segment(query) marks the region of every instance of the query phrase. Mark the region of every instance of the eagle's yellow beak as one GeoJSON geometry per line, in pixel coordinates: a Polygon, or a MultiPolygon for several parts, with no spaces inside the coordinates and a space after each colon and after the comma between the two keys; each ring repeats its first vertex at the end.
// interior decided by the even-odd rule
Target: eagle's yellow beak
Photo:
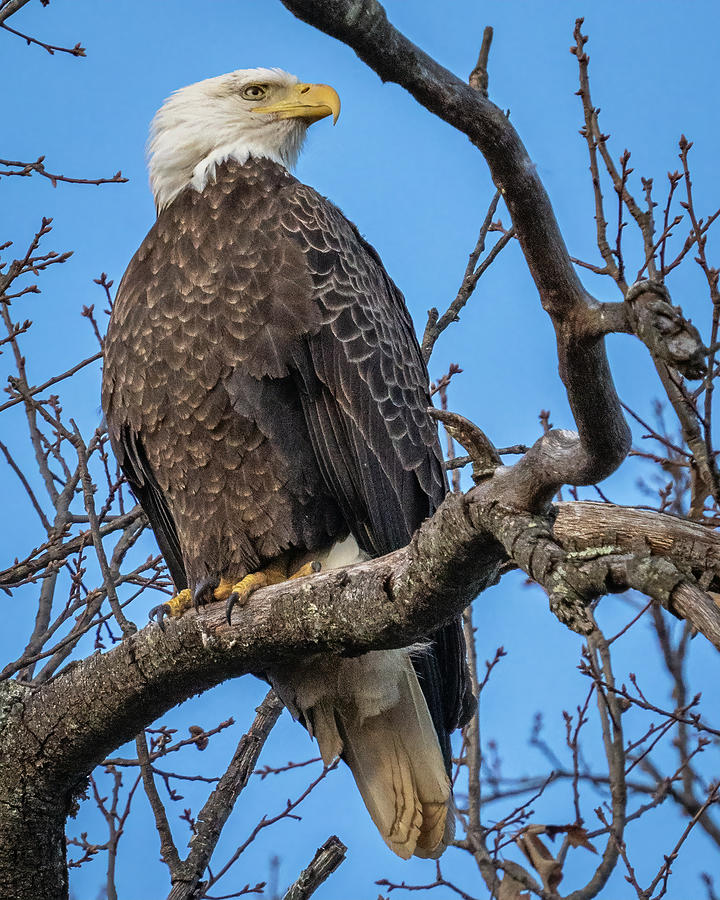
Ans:
{"type": "Polygon", "coordinates": [[[269,114],[274,113],[280,118],[302,117],[310,119],[311,123],[331,115],[335,124],[340,114],[340,99],[336,91],[327,84],[308,84],[300,83],[290,88],[285,99],[270,105],[254,107],[253,112],[269,114]]]}

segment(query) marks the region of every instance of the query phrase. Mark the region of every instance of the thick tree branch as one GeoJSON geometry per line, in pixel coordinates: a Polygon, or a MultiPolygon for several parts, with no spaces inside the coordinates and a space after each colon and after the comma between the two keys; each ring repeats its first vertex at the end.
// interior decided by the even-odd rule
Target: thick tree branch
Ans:
{"type": "Polygon", "coordinates": [[[648,348],[655,362],[661,361],[677,370],[687,378],[698,379],[704,376],[706,371],[705,355],[707,351],[696,328],[682,316],[680,309],[672,306],[667,288],[658,282],[640,281],[631,286],[627,293],[626,298],[633,330],[648,348]]]}
{"type": "MultiPolygon", "coordinates": [[[[720,649],[720,612],[705,591],[720,584],[720,537],[703,527],[669,517],[597,504],[547,507],[559,484],[590,484],[614,471],[629,450],[629,435],[607,364],[602,337],[610,331],[636,332],[658,358],[689,375],[703,370],[703,348],[698,335],[650,281],[631,289],[625,304],[597,304],[579,282],[533,162],[504,114],[486,99],[488,34],[470,87],[436,64],[389,25],[382,6],[373,0],[282,0],[290,10],[346,42],[385,79],[399,82],[429,109],[467,135],[485,155],[557,337],[560,369],[579,432],[550,431],[513,468],[503,468],[492,445],[466,422],[476,486],[468,495],[450,497],[404,549],[378,560],[259,591],[229,624],[217,603],[170,623],[165,634],[151,624],[109,651],[72,664],[43,684],[0,683],[0,807],[9,812],[0,823],[0,843],[12,832],[15,860],[0,867],[0,895],[11,885],[19,860],[58,874],[52,900],[65,891],[62,824],[85,775],[110,750],[182,700],[225,679],[318,653],[353,654],[410,644],[457,615],[510,561],[546,587],[555,616],[580,632],[593,627],[588,605],[603,594],[636,587],[693,625],[720,649]]],[[[279,711],[274,698],[262,706],[256,731],[242,740],[230,767],[203,809],[188,859],[180,860],[160,804],[155,810],[173,871],[173,897],[192,897],[206,869],[220,830],[254,763],[256,751],[279,711]]],[[[619,699],[610,687],[600,700],[609,755],[615,753],[612,839],[621,841],[625,807],[619,699]]],[[[458,316],[484,266],[514,233],[509,231],[476,269],[489,223],[489,216],[454,304],[431,323],[426,353],[443,327],[458,316]]],[[[551,896],[516,864],[498,864],[483,843],[470,841],[484,877],[496,888],[498,866],[519,883],[542,896],[551,896]]],[[[114,592],[118,572],[104,557],[101,537],[117,523],[101,525],[115,489],[106,506],[95,514],[92,501],[87,512],[109,595],[121,623],[124,619],[114,592]]],[[[61,439],[72,439],[32,395],[48,386],[29,388],[18,349],[20,380],[8,405],[24,401],[29,414],[43,416],[61,439]]],[[[66,558],[65,548],[44,545],[23,564],[32,576],[66,558]]],[[[617,845],[610,841],[594,878],[582,896],[601,889],[617,858],[617,845]]],[[[83,446],[77,474],[64,473],[72,494],[81,475],[86,494],[93,492],[83,446]]],[[[315,863],[328,861],[322,851],[295,886],[303,897],[312,893],[315,863]]],[[[595,646],[603,662],[604,683],[613,685],[606,642],[595,646]]],[[[151,797],[155,794],[145,742],[138,747],[151,797]]],[[[35,245],[10,273],[26,275],[35,245]]],[[[6,317],[11,345],[23,328],[6,317]]],[[[43,888],[27,884],[24,897],[39,897],[43,888]]],[[[64,259],[38,256],[37,269],[64,259]]],[[[50,477],[49,493],[56,503],[58,491],[50,477]]],[[[5,9],[23,3],[0,3],[0,23],[5,9]]],[[[55,179],[32,163],[29,169],[55,179]]]]}
{"type": "Polygon", "coordinates": [[[555,522],[504,509],[482,484],[467,496],[451,495],[406,548],[376,560],[258,591],[228,626],[221,604],[214,604],[169,623],[166,635],[151,624],[104,655],[97,655],[72,666],[39,689],[23,691],[21,704],[7,708],[6,715],[17,716],[16,726],[3,730],[3,759],[32,759],[34,753],[42,753],[44,777],[69,788],[113,748],[180,701],[229,677],[266,670],[272,664],[318,652],[360,653],[369,650],[408,645],[458,614],[484,587],[493,582],[508,555],[559,598],[568,598],[580,623],[585,604],[601,594],[631,586],[655,595],[720,646],[720,613],[695,582],[694,571],[720,572],[720,538],[711,530],[668,516],[584,502],[560,506],[555,522]],[[32,721],[32,735],[25,727],[32,721]]]}
{"type": "MultiPolygon", "coordinates": [[[[84,776],[113,748],[185,698],[233,676],[264,671],[275,664],[321,652],[354,654],[410,644],[458,614],[480,590],[494,581],[508,556],[549,590],[553,611],[576,630],[588,631],[587,604],[602,594],[631,586],[643,590],[689,621],[720,648],[720,613],[695,579],[696,570],[704,572],[703,588],[715,579],[720,557],[720,537],[705,527],[668,516],[614,508],[617,516],[611,545],[599,544],[612,526],[607,504],[572,504],[558,509],[557,518],[533,516],[502,505],[504,482],[496,476],[484,480],[466,496],[451,493],[435,515],[422,526],[408,547],[377,560],[264,589],[227,624],[222,604],[213,604],[170,623],[164,635],[155,624],[129,636],[111,651],[71,665],[52,680],[34,688],[11,682],[0,683],[0,755],[5,762],[0,780],[0,804],[18,811],[0,822],[0,828],[22,829],[21,848],[48,871],[64,869],[64,848],[37,822],[52,820],[59,828],[69,807],[71,793],[81,787],[84,776]],[[590,521],[582,547],[583,527],[577,527],[577,508],[584,508],[590,521]],[[563,547],[563,517],[576,519],[569,533],[576,536],[563,547]],[[646,524],[644,553],[638,549],[637,515],[646,524]],[[34,784],[31,809],[23,791],[28,779],[34,784]],[[630,537],[626,542],[620,524],[626,514],[630,537]]],[[[0,869],[0,886],[13,883],[13,871],[0,869]]],[[[36,885],[28,885],[28,897],[37,896],[36,885]]]]}
{"type": "Polygon", "coordinates": [[[252,603],[237,613],[233,625],[227,625],[221,605],[214,604],[170,624],[165,635],[153,624],[104,655],[94,656],[70,667],[38,691],[28,691],[17,713],[16,727],[6,729],[2,737],[3,759],[43,754],[45,777],[68,788],[77,782],[79,772],[91,770],[107,753],[178,702],[229,677],[266,670],[271,664],[320,652],[360,653],[370,649],[407,645],[454,617],[495,577],[504,551],[471,523],[462,496],[449,499],[407,548],[351,569],[330,572],[255,593],[252,603]],[[31,749],[20,754],[23,740],[31,749]],[[32,735],[25,727],[23,722],[32,722],[32,735]]]}
{"type": "Polygon", "coordinates": [[[557,503],[553,531],[555,538],[568,551],[581,551],[587,548],[614,545],[626,551],[645,553],[649,551],[654,555],[669,558],[679,567],[698,578],[704,573],[712,573],[713,579],[708,585],[713,591],[720,589],[720,542],[715,530],[678,517],[647,510],[588,501],[557,503]]]}

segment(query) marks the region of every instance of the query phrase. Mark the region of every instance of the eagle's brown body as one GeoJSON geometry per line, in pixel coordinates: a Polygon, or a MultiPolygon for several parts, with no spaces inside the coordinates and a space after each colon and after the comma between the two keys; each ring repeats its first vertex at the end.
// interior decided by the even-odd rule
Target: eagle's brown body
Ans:
{"type": "MultiPolygon", "coordinates": [[[[255,572],[286,550],[318,551],[351,534],[365,553],[379,555],[405,545],[418,525],[440,504],[446,489],[435,427],[428,415],[427,375],[404,301],[374,252],[337,208],[268,159],[250,159],[247,163],[225,162],[202,191],[187,188],[163,211],[130,264],[119,288],[105,345],[103,404],[112,444],[136,495],[146,510],[178,589],[255,572]]],[[[457,622],[441,630],[429,648],[413,661],[446,762],[450,761],[448,735],[466,714],[471,697],[465,681],[464,645],[457,622]]],[[[299,710],[312,729],[311,712],[299,710]]]]}

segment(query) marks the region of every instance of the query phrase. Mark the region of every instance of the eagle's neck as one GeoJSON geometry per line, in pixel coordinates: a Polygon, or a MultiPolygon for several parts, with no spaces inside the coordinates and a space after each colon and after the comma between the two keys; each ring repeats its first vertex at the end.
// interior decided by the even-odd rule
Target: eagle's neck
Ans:
{"type": "Polygon", "coordinates": [[[236,127],[217,130],[213,133],[199,128],[189,128],[186,122],[176,127],[161,128],[155,131],[149,144],[149,167],[150,181],[158,214],[165,208],[187,187],[201,192],[215,177],[216,168],[229,159],[243,165],[251,158],[267,158],[289,170],[294,167],[305,137],[306,125],[302,120],[288,119],[275,122],[264,121],[261,125],[248,126],[241,130],[236,127]]]}

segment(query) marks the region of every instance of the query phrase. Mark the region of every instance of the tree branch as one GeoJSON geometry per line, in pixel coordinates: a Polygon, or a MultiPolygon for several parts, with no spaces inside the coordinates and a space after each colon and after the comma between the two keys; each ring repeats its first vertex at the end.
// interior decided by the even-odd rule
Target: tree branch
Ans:
{"type": "Polygon", "coordinates": [[[71,48],[50,44],[15,29],[3,22],[0,22],[0,28],[1,28],[21,38],[29,45],[33,44],[46,50],[50,55],[54,55],[55,51],[66,53],[76,57],[86,57],[85,49],[79,42],[71,48]]]}
{"type": "Polygon", "coordinates": [[[23,722],[32,723],[32,734],[21,724],[5,731],[0,739],[4,759],[27,757],[18,750],[24,740],[36,749],[41,744],[46,778],[69,787],[78,779],[78,772],[88,771],[114,748],[177,703],[228,678],[267,670],[271,665],[320,652],[346,651],[354,655],[372,649],[406,646],[458,615],[479,591],[495,579],[504,551],[472,526],[462,496],[448,499],[407,548],[349,569],[328,572],[255,593],[251,604],[236,613],[234,625],[227,624],[221,604],[213,604],[169,624],[165,636],[156,625],[147,626],[104,655],[95,655],[71,667],[38,690],[25,694],[23,722]]]}
{"type": "MultiPolygon", "coordinates": [[[[78,178],[51,173],[46,170],[44,164],[45,155],[32,162],[26,162],[0,159],[0,165],[9,166],[10,170],[0,171],[0,176],[13,176],[28,177],[36,173],[50,180],[54,188],[59,182],[78,184],[98,185],[116,183],[127,183],[128,179],[122,176],[121,170],[108,179],[103,177],[92,179],[78,178]]],[[[56,47],[52,49],[63,50],[56,47]]],[[[25,39],[34,40],[29,38],[25,39]]]]}
{"type": "Polygon", "coordinates": [[[190,841],[190,853],[178,868],[168,900],[192,900],[201,878],[209,863],[228,817],[254,769],[265,742],[281,713],[284,706],[273,691],[269,691],[262,703],[256,710],[257,714],[249,730],[241,739],[226,771],[198,815],[194,834],[190,841]]]}
{"type": "Polygon", "coordinates": [[[7,1],[0,6],[0,23],[5,21],[30,1],[28,0],[5,0],[7,1]]]}
{"type": "MultiPolygon", "coordinates": [[[[513,560],[556,593],[572,584],[579,620],[569,623],[581,629],[585,603],[602,593],[632,586],[657,596],[720,647],[720,612],[694,582],[692,571],[682,570],[682,560],[717,571],[720,558],[720,538],[711,530],[673,517],[613,507],[614,516],[608,517],[608,504],[574,503],[558,508],[554,534],[552,522],[503,509],[482,484],[467,495],[450,495],[432,518],[422,525],[409,546],[382,558],[257,591],[251,604],[236,612],[232,626],[225,621],[223,604],[212,604],[169,623],[166,635],[151,624],[110,651],[75,664],[38,689],[24,694],[17,726],[5,729],[1,741],[4,759],[29,758],[22,742],[42,748],[44,777],[69,787],[117,746],[175,704],[230,677],[267,670],[271,665],[320,652],[346,652],[351,654],[408,645],[458,615],[479,591],[497,579],[499,569],[511,550],[513,560]],[[615,539],[611,549],[593,543],[615,527],[615,539]],[[639,539],[647,541],[635,567],[629,547],[637,548],[639,539]],[[563,533],[576,535],[563,547],[563,533]],[[660,549],[668,559],[652,553],[660,549]],[[24,723],[33,723],[31,735],[24,723]],[[582,543],[586,553],[575,550],[582,543]]],[[[554,611],[566,621],[562,606],[554,611]]]]}

